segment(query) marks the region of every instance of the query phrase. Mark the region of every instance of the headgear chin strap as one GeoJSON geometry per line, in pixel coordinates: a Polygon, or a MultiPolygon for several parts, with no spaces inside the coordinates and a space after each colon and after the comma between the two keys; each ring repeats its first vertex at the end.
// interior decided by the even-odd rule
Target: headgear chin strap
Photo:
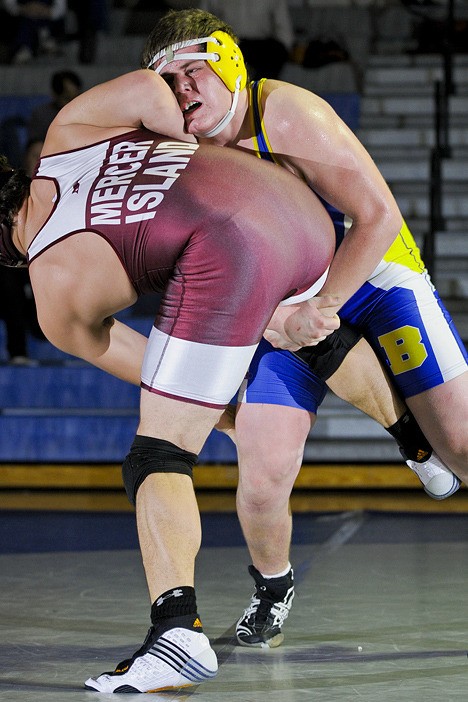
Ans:
{"type": "Polygon", "coordinates": [[[161,72],[165,66],[176,60],[206,60],[215,73],[219,76],[229,90],[233,95],[230,109],[214,128],[200,136],[209,138],[218,134],[227,126],[234,117],[238,102],[240,92],[245,86],[247,82],[247,72],[242,53],[231,37],[226,32],[215,31],[208,37],[198,38],[175,43],[161,50],[153,57],[147,68],[151,68],[158,60],[163,59],[155,69],[157,73],[161,72]],[[181,49],[206,43],[206,52],[188,52],[180,53],[181,49]]]}
{"type": "Polygon", "coordinates": [[[207,132],[200,134],[201,137],[210,138],[220,133],[231,121],[234,117],[238,102],[240,90],[240,87],[237,86],[240,85],[240,76],[237,84],[232,98],[231,106],[228,111],[215,127],[207,132]]]}

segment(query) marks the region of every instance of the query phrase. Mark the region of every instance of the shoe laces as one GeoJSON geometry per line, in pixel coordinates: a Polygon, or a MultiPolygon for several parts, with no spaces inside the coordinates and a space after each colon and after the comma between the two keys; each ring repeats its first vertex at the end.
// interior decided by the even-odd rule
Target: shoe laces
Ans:
{"type": "Polygon", "coordinates": [[[121,672],[129,668],[137,658],[145,654],[150,649],[157,637],[155,635],[155,628],[151,626],[143,643],[141,647],[129,658],[124,660],[117,664],[116,668],[113,672],[115,673],[119,671],[121,672]]]}
{"type": "Polygon", "coordinates": [[[258,590],[252,596],[249,607],[245,610],[243,618],[252,626],[260,630],[267,624],[270,626],[277,626],[281,627],[288,616],[294,595],[294,587],[290,587],[282,600],[275,602],[265,598],[258,596],[258,590]]]}

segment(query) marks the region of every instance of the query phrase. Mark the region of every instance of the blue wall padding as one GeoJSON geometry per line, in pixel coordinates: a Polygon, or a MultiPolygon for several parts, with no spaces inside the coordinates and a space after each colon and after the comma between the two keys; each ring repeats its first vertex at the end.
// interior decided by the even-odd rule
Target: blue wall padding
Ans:
{"type": "Polygon", "coordinates": [[[76,367],[59,366],[19,367],[5,365],[0,368],[0,405],[1,409],[16,408],[72,408],[138,409],[140,388],[124,382],[92,366],[85,365],[76,367]]]}
{"type": "MultiPolygon", "coordinates": [[[[128,452],[134,437],[138,422],[137,414],[107,416],[73,416],[64,411],[62,415],[50,416],[34,416],[0,415],[0,462],[52,463],[83,462],[121,463],[128,452]]],[[[228,437],[214,430],[209,437],[200,455],[199,463],[235,463],[237,459],[234,445],[228,437]]]]}

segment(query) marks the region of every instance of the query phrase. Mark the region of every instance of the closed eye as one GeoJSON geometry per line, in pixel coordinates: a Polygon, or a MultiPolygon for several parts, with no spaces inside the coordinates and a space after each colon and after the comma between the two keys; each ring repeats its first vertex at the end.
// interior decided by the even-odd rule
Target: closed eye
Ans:
{"type": "Polygon", "coordinates": [[[168,86],[172,89],[172,88],[174,84],[174,79],[172,74],[162,74],[162,77],[168,86]]]}
{"type": "Polygon", "coordinates": [[[205,68],[206,66],[206,61],[204,60],[199,60],[192,62],[185,67],[186,72],[187,74],[201,70],[205,68]]]}

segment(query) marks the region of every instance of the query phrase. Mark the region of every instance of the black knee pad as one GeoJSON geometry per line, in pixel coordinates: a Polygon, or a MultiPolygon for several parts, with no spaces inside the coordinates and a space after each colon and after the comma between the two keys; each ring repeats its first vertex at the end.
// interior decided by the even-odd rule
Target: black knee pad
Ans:
{"type": "Polygon", "coordinates": [[[192,478],[192,469],[198,459],[198,455],[187,451],[167,441],[151,437],[137,435],[134,440],[129,453],[123,462],[122,475],[125,488],[129,501],[135,505],[137,491],[146,477],[153,473],[174,473],[185,474],[192,478]]]}
{"type": "Polygon", "coordinates": [[[293,353],[307,364],[312,371],[321,379],[325,381],[333,375],[340,366],[347,354],[357,343],[362,337],[362,333],[351,327],[341,320],[340,327],[315,346],[306,346],[293,353]]]}

